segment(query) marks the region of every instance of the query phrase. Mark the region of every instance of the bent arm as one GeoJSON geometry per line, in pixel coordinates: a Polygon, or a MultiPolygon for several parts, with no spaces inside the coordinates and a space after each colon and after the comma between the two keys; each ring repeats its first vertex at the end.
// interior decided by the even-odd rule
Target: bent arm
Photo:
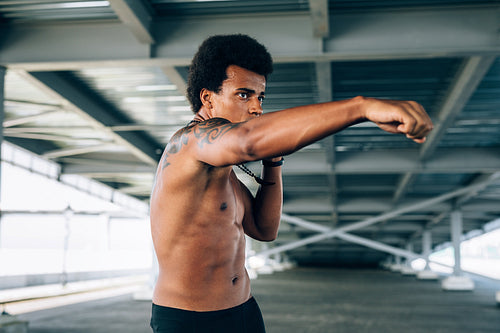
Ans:
{"type": "Polygon", "coordinates": [[[404,134],[409,138],[420,143],[425,141],[425,137],[432,128],[432,122],[419,103],[408,101],[399,101],[381,100],[370,98],[357,97],[349,100],[330,102],[297,107],[266,114],[241,123],[234,124],[218,119],[221,123],[211,128],[207,125],[205,136],[202,141],[198,140],[197,155],[200,160],[211,165],[218,166],[232,165],[265,158],[290,154],[309,144],[335,133],[347,127],[367,120],[372,121],[385,131],[404,134]]]}
{"type": "Polygon", "coordinates": [[[246,234],[254,239],[262,241],[273,241],[277,236],[281,216],[283,196],[282,191],[282,187],[281,166],[272,167],[268,166],[263,166],[262,175],[264,181],[274,184],[270,185],[261,185],[256,194],[254,199],[243,184],[240,185],[244,187],[247,194],[247,202],[245,205],[245,215],[243,221],[243,227],[246,234]]]}

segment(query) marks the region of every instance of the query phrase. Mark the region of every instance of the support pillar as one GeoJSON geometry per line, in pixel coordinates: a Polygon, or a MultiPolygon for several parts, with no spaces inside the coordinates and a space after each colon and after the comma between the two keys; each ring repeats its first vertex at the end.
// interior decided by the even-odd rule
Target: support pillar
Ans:
{"type": "Polygon", "coordinates": [[[432,237],[431,230],[427,229],[422,232],[422,248],[423,256],[426,261],[426,265],[424,269],[417,274],[417,278],[423,280],[436,280],[438,277],[437,273],[436,273],[430,269],[429,261],[429,257],[432,252],[432,237]]]}
{"type": "Polygon", "coordinates": [[[69,205],[66,209],[63,214],[65,219],[65,233],[63,243],[63,258],[61,276],[61,284],[65,287],[68,282],[68,273],[67,268],[68,260],[69,242],[71,234],[71,222],[74,215],[74,212],[69,205]]]}
{"type": "Polygon", "coordinates": [[[468,277],[463,274],[461,267],[461,253],[460,248],[462,232],[462,226],[463,222],[462,217],[462,212],[458,210],[454,210],[451,214],[451,235],[452,243],[454,251],[454,257],[455,261],[453,274],[447,278],[442,282],[442,288],[445,290],[474,290],[474,284],[472,280],[468,277]]]}
{"type": "MultiPolygon", "coordinates": [[[[404,275],[409,276],[416,275],[416,271],[413,269],[411,265],[412,259],[411,257],[406,257],[405,262],[406,263],[402,266],[401,273],[404,275]]],[[[406,246],[406,250],[410,252],[413,252],[413,244],[409,242],[406,246]]]]}
{"type": "MultiPolygon", "coordinates": [[[[0,66],[0,208],[2,207],[1,203],[2,193],[1,194],[2,184],[1,180],[2,178],[1,156],[2,154],[3,133],[4,111],[4,104],[5,97],[4,93],[6,68],[0,66]]],[[[2,220],[1,209],[0,210],[0,248],[1,250],[2,223],[1,218],[2,220]]]]}
{"type": "Polygon", "coordinates": [[[391,271],[396,272],[400,272],[401,270],[402,265],[401,264],[401,256],[399,255],[395,255],[394,257],[394,261],[393,265],[390,266],[391,271]]]}
{"type": "MultiPolygon", "coordinates": [[[[28,332],[28,322],[20,319],[16,316],[9,315],[3,308],[0,312],[0,332],[15,332],[24,333],[28,332]]],[[[2,154],[3,132],[3,127],[5,108],[4,110],[5,102],[5,80],[6,68],[1,66],[0,67],[0,158],[2,154]]],[[[0,207],[1,209],[1,194],[2,184],[1,180],[2,176],[1,167],[1,161],[0,164],[0,207]]],[[[1,241],[1,211],[0,209],[0,239],[1,241]]]]}
{"type": "MultiPolygon", "coordinates": [[[[6,68],[0,66],[0,126],[0,158],[2,150],[1,148],[3,141],[3,126],[5,109],[4,108],[5,102],[4,104],[5,96],[4,92],[5,90],[5,80],[6,68]]],[[[0,204],[1,202],[1,174],[2,176],[1,167],[1,162],[0,165],[0,204]]]]}

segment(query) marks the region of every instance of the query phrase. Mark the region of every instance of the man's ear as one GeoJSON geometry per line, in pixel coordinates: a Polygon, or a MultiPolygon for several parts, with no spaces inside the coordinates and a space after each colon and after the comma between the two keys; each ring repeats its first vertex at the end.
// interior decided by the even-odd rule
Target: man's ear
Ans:
{"type": "Polygon", "coordinates": [[[204,107],[211,109],[212,107],[211,99],[212,99],[213,92],[212,92],[205,88],[202,88],[200,92],[200,99],[204,107]]]}

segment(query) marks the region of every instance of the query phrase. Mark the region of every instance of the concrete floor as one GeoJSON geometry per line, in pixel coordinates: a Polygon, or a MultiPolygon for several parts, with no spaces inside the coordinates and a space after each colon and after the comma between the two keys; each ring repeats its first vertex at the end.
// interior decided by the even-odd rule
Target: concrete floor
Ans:
{"type": "MultiPolygon", "coordinates": [[[[475,291],[461,292],[441,291],[440,281],[420,281],[415,278],[381,270],[360,270],[316,268],[297,268],[289,271],[260,276],[253,284],[253,293],[261,307],[268,333],[362,333],[366,332],[445,333],[496,333],[500,332],[500,309],[495,302],[495,292],[500,290],[500,283],[485,279],[475,280],[476,286],[475,291]]],[[[150,311],[150,302],[134,301],[131,294],[18,315],[20,319],[29,320],[30,333],[134,333],[151,332],[148,326],[150,311]]]]}

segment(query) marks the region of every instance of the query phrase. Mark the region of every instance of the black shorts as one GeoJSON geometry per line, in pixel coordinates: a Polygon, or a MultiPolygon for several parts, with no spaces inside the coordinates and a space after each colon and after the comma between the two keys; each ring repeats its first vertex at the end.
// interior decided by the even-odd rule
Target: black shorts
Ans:
{"type": "Polygon", "coordinates": [[[152,313],[150,325],[154,333],[240,333],[265,333],[264,323],[260,309],[253,296],[247,302],[232,308],[222,310],[203,312],[191,311],[168,307],[152,304],[152,313]]]}

